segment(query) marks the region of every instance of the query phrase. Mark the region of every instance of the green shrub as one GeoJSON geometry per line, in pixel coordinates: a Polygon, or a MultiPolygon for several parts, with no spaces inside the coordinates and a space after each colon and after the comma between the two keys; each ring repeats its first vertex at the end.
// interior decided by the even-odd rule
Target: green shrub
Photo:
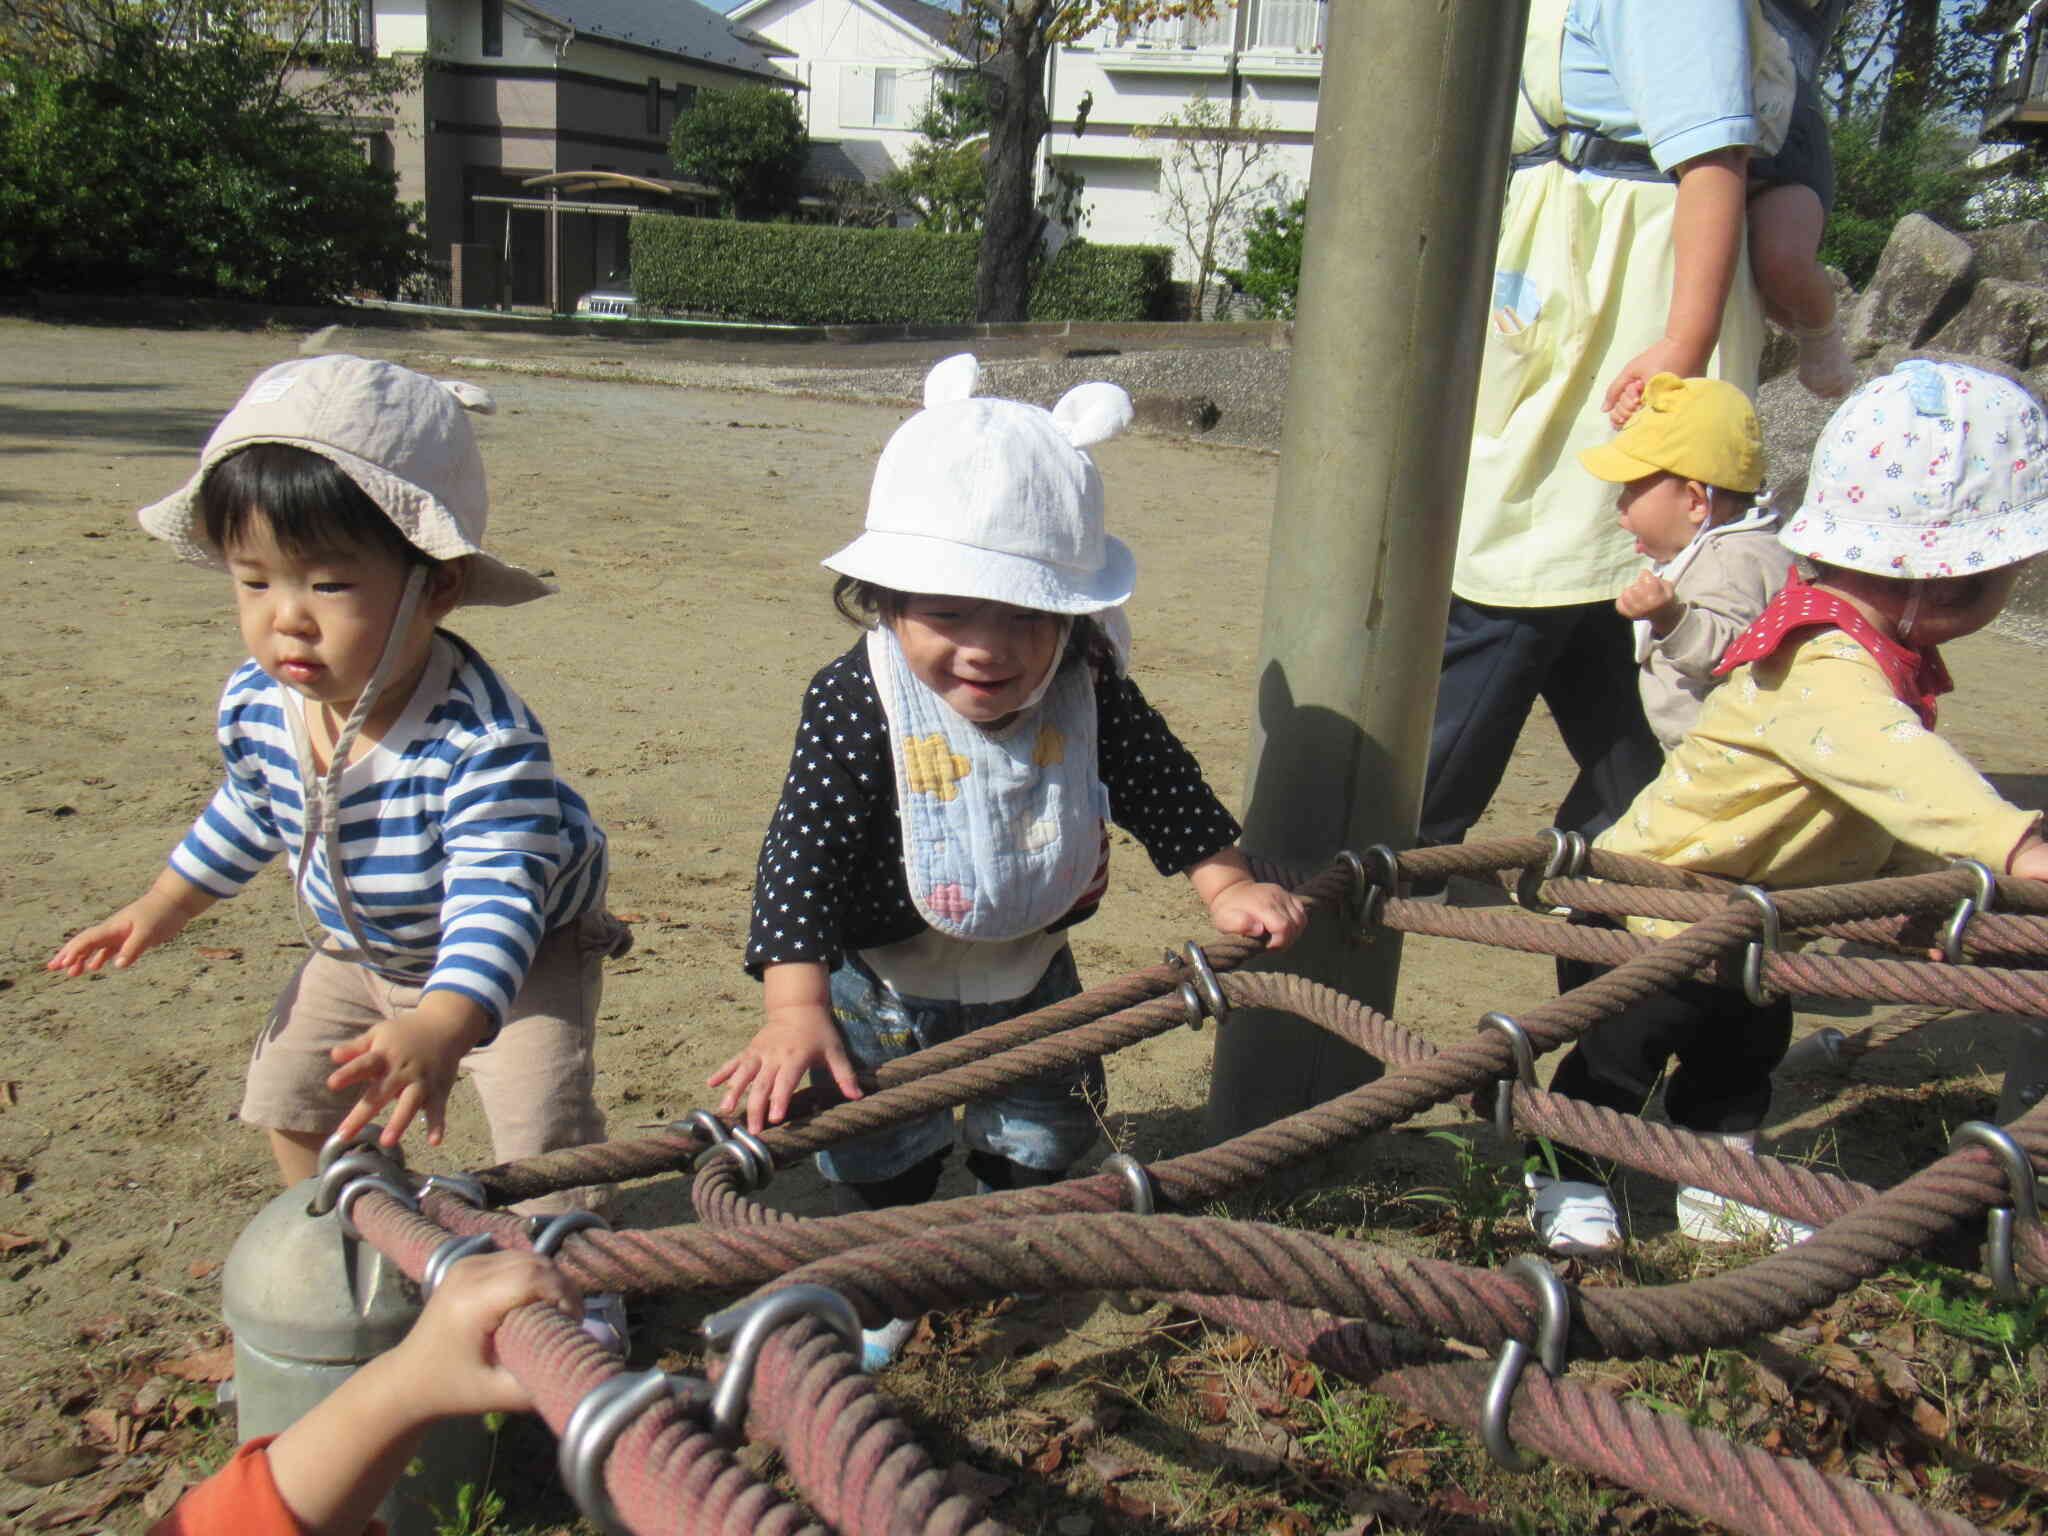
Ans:
{"type": "Polygon", "coordinates": [[[1268,205],[1255,210],[1247,236],[1244,268],[1224,270],[1223,274],[1238,291],[1253,297],[1266,315],[1289,319],[1295,317],[1308,205],[1304,195],[1285,205],[1268,205]]]}
{"type": "Polygon", "coordinates": [[[1062,247],[1039,275],[1029,306],[1029,318],[1035,321],[1133,322],[1164,319],[1169,307],[1172,256],[1164,246],[1104,245],[1075,240],[1062,247]]]}
{"type": "MultiPolygon", "coordinates": [[[[644,215],[631,220],[633,291],[642,305],[652,310],[745,321],[811,325],[852,324],[959,324],[973,321],[979,236],[904,230],[768,224],[644,215]]],[[[1034,294],[1030,317],[1045,320],[1127,321],[1158,318],[1164,312],[1171,258],[1163,248],[1107,246],[1070,242],[1047,267],[1034,294]]]]}
{"type": "Polygon", "coordinates": [[[1896,223],[1908,213],[1918,212],[1951,229],[1963,227],[1972,181],[1962,170],[1962,151],[1952,136],[1932,121],[1920,123],[1903,142],[1888,148],[1880,142],[1877,120],[1869,115],[1839,118],[1831,128],[1837,180],[1837,199],[1825,227],[1819,255],[1823,262],[1840,268],[1859,289],[1868,283],[1896,223]]]}
{"type": "Polygon", "coordinates": [[[71,62],[0,57],[0,267],[14,287],[311,303],[346,297],[361,289],[391,294],[424,255],[413,209],[396,202],[394,177],[367,164],[355,144],[276,90],[274,45],[228,6],[197,35],[177,40],[146,10],[123,11],[112,21],[95,55],[71,62]]]}

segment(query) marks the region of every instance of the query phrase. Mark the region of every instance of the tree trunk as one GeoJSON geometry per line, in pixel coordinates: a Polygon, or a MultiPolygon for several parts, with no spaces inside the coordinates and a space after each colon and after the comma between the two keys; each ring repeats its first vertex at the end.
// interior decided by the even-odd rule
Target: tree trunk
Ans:
{"type": "Polygon", "coordinates": [[[986,322],[1021,321],[1027,317],[1032,262],[1044,221],[1036,206],[1034,173],[1038,149],[1050,125],[1042,88],[1047,50],[1042,19],[1034,11],[1004,18],[998,49],[984,67],[992,122],[985,164],[986,203],[977,272],[977,319],[986,322]]]}
{"type": "Polygon", "coordinates": [[[1894,148],[1906,141],[1929,110],[1939,59],[1940,0],[1904,0],[1879,132],[1879,142],[1883,148],[1894,148]]]}

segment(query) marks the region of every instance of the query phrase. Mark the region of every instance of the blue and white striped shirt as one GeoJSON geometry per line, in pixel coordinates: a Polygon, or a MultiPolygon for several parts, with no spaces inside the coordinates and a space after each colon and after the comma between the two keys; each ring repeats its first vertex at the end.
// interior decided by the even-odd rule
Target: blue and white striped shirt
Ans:
{"type": "MultiPolygon", "coordinates": [[[[579,795],[557,777],[541,722],[467,643],[441,630],[414,696],[380,742],[346,769],[339,785],[339,834],[346,888],[358,923],[379,966],[467,996],[488,1010],[495,1029],[520,989],[542,936],[602,902],[607,869],[606,839],[579,795]]],[[[287,710],[304,706],[251,659],[228,679],[216,730],[227,768],[225,781],[168,861],[177,874],[218,897],[231,897],[280,850],[288,853],[294,877],[308,859],[301,888],[320,925],[346,950],[356,945],[339,910],[323,847],[305,848],[304,785],[287,710]]]]}

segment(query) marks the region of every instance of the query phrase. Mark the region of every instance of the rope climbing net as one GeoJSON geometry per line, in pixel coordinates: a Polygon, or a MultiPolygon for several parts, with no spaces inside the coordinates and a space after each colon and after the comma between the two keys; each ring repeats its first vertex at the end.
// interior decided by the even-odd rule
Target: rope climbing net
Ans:
{"type": "MultiPolygon", "coordinates": [[[[1892,1033],[1961,1007],[2048,1017],[2048,883],[1997,877],[1983,867],[1773,894],[1590,849],[1573,835],[1554,833],[1452,848],[1346,855],[1296,887],[1319,921],[1510,947],[1609,966],[1592,981],[1513,1016],[1489,1012],[1463,1043],[1436,1046],[1341,992],[1284,972],[1240,970],[1259,942],[1224,937],[1041,1010],[882,1066],[850,1103],[800,1095],[788,1121],[756,1136],[701,1111],[652,1136],[561,1151],[460,1176],[414,1176],[366,1146],[329,1149],[317,1200],[428,1290],[454,1261],[491,1247],[542,1251],[588,1292],[740,1298],[703,1324],[715,1380],[634,1371],[556,1310],[522,1307],[498,1330],[497,1349],[559,1439],[562,1477],[588,1518],[608,1530],[638,1532],[1001,1532],[984,1496],[955,1486],[858,1365],[861,1327],[1020,1294],[1146,1293],[1475,1433],[1496,1461],[1519,1471],[1548,1456],[1738,1531],[1970,1532],[1971,1523],[1573,1381],[1572,1362],[1665,1359],[1739,1345],[1792,1324],[1960,1231],[1984,1231],[1992,1284],[2013,1298],[2048,1279],[2034,1180],[2048,1160],[2048,1102],[2001,1127],[1972,1121],[1939,1159],[1886,1190],[1540,1090],[1533,1064],[1603,1020],[1689,978],[1743,988],[1753,1001],[1793,993],[1909,1005],[1892,1033]],[[1504,1138],[1546,1137],[1648,1173],[1710,1190],[1815,1228],[1813,1237],[1715,1274],[1667,1285],[1570,1287],[1532,1254],[1496,1271],[1265,1223],[1186,1215],[1463,1096],[1474,1096],[1504,1138]],[[801,1219],[759,1198],[777,1171],[836,1143],[968,1102],[1240,1008],[1286,1010],[1384,1062],[1377,1080],[1223,1144],[1145,1165],[1125,1156],[1058,1184],[857,1214],[801,1219]],[[593,1214],[524,1219],[501,1207],[558,1191],[692,1170],[695,1224],[615,1231],[593,1214]],[[1511,877],[1520,907],[1466,908],[1413,899],[1415,882],[1511,877]],[[1665,940],[1556,920],[1566,912],[1673,919],[1688,925],[1665,940]],[[749,1440],[775,1446],[802,1505],[755,1475],[738,1454],[749,1440]],[[1881,947],[1887,959],[1807,953],[1795,945],[1823,935],[1881,947]]],[[[1882,1041],[1868,1031],[1836,1043],[1850,1057],[1882,1041]]]]}

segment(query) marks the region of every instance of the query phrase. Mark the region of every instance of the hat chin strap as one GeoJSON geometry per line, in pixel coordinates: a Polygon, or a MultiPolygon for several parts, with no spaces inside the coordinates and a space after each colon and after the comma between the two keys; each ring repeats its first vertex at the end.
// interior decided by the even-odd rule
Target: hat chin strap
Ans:
{"type": "MultiPolygon", "coordinates": [[[[349,898],[339,839],[339,787],[354,743],[394,670],[403,648],[403,642],[424,595],[429,568],[415,563],[411,568],[376,666],[331,746],[327,771],[312,785],[305,811],[305,836],[294,893],[302,912],[311,908],[304,896],[304,885],[311,864],[310,845],[317,835],[324,853],[339,914],[349,931],[358,958],[369,964],[370,945],[349,898]]],[[[309,762],[302,723],[297,731],[302,762],[309,762]]],[[[286,711],[296,723],[299,711],[286,711]]]]}
{"type": "Polygon", "coordinates": [[[1058,673],[1072,632],[1074,622],[1071,616],[1060,615],[1058,632],[1049,663],[1032,690],[1016,712],[1020,715],[1034,708],[1044,697],[1058,673]]]}

